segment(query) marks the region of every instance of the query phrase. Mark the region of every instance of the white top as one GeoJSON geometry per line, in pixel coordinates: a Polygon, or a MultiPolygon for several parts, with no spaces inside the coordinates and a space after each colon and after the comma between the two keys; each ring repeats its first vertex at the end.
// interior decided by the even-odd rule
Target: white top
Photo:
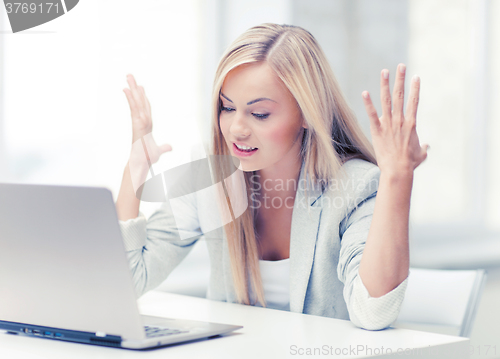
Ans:
{"type": "Polygon", "coordinates": [[[267,308],[290,311],[290,280],[289,282],[290,275],[290,258],[276,261],[264,260],[259,260],[260,269],[264,292],[267,308]]]}

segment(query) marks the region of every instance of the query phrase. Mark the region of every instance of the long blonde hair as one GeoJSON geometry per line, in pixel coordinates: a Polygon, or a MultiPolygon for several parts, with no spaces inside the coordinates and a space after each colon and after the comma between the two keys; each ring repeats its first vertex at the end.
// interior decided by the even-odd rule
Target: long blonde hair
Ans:
{"type": "MultiPolygon", "coordinates": [[[[233,69],[243,64],[261,62],[267,62],[295,98],[307,127],[304,131],[300,153],[306,172],[314,183],[320,180],[325,184],[337,175],[343,163],[349,159],[356,157],[376,164],[375,155],[371,144],[362,131],[353,112],[346,102],[323,51],[312,35],[306,30],[298,26],[264,23],[247,30],[230,45],[221,57],[214,80],[212,100],[212,149],[214,158],[232,156],[219,127],[219,117],[221,109],[220,92],[226,75],[233,69]]],[[[232,220],[224,226],[228,242],[233,280],[237,301],[241,303],[255,305],[250,297],[250,287],[255,293],[257,301],[266,307],[259,267],[258,245],[255,232],[255,209],[248,208],[237,218],[233,209],[235,203],[230,201],[230,189],[226,188],[224,195],[231,214],[232,220]]],[[[222,182],[235,171],[224,161],[216,161],[212,166],[216,183],[222,182]]],[[[244,172],[244,181],[246,185],[248,202],[250,202],[251,190],[250,177],[253,172],[244,172]]]]}

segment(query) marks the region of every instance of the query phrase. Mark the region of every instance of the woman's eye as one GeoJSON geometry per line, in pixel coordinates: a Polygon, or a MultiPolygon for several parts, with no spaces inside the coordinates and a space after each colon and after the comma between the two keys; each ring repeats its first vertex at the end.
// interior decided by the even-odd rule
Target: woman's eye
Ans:
{"type": "Polygon", "coordinates": [[[234,110],[234,109],[222,106],[221,109],[221,111],[224,111],[229,112],[233,110],[234,110]]]}
{"type": "Polygon", "coordinates": [[[268,114],[253,114],[253,116],[259,119],[265,119],[270,115],[268,114]]]}
{"type": "MultiPolygon", "coordinates": [[[[260,120],[266,119],[269,115],[270,114],[254,114],[256,113],[252,114],[254,117],[260,120]]],[[[231,112],[236,110],[235,109],[223,106],[221,106],[221,111],[227,112],[231,112]]]]}

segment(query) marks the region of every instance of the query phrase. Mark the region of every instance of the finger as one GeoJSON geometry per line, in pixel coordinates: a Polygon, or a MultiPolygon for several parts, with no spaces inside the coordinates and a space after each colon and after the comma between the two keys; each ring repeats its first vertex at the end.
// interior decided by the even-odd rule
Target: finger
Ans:
{"type": "Polygon", "coordinates": [[[380,125],[380,121],[378,116],[377,111],[373,104],[370,96],[368,92],[369,91],[364,91],[362,94],[364,105],[369,118],[371,127],[374,129],[378,129],[380,125]]]}
{"type": "Polygon", "coordinates": [[[136,109],[136,104],[132,94],[130,90],[126,88],[124,88],[123,91],[125,94],[127,98],[132,115],[133,114],[135,114],[137,110],[136,109]]]}
{"type": "Polygon", "coordinates": [[[172,149],[171,145],[168,144],[164,144],[160,146],[159,145],[160,153],[164,153],[172,150],[172,149]]]}
{"type": "Polygon", "coordinates": [[[427,157],[428,151],[430,147],[428,144],[423,144],[421,147],[422,161],[426,159],[427,157]]]}
{"type": "Polygon", "coordinates": [[[137,105],[141,103],[140,93],[137,84],[133,75],[129,74],[128,76],[127,74],[127,81],[128,83],[134,99],[137,105]]]}
{"type": "Polygon", "coordinates": [[[389,72],[387,69],[383,69],[381,73],[381,93],[382,113],[382,117],[384,117],[390,119],[391,117],[391,98],[389,86],[389,72]]]}
{"type": "Polygon", "coordinates": [[[136,110],[140,101],[137,93],[137,85],[134,78],[131,74],[128,74],[127,77],[127,82],[129,86],[129,91],[128,89],[131,99],[132,97],[136,110]]]}
{"type": "Polygon", "coordinates": [[[149,101],[146,97],[147,109],[148,107],[148,111],[151,115],[151,106],[149,101]]]}
{"type": "Polygon", "coordinates": [[[138,86],[138,92],[140,99],[140,107],[142,111],[146,110],[147,106],[146,105],[145,95],[143,86],[138,86]]]}
{"type": "Polygon", "coordinates": [[[416,120],[418,103],[419,103],[420,81],[420,80],[419,76],[415,75],[412,79],[410,93],[406,111],[406,118],[408,119],[412,119],[416,120]]]}
{"type": "Polygon", "coordinates": [[[131,90],[133,91],[133,90],[137,89],[137,85],[134,76],[131,74],[127,74],[127,81],[131,90]]]}
{"type": "Polygon", "coordinates": [[[139,87],[141,94],[143,102],[143,106],[148,114],[150,114],[150,105],[145,93],[145,90],[143,86],[139,86],[139,87]]]}
{"type": "Polygon", "coordinates": [[[403,109],[404,103],[404,87],[406,67],[404,64],[399,64],[396,73],[394,86],[392,100],[393,105],[393,109],[392,114],[397,116],[402,120],[404,117],[403,109]]]}
{"type": "Polygon", "coordinates": [[[146,97],[145,95],[145,91],[143,86],[138,86],[138,89],[141,97],[144,101],[145,102],[146,97]]]}
{"type": "Polygon", "coordinates": [[[145,103],[145,97],[144,90],[143,86],[137,86],[137,97],[138,95],[137,109],[139,116],[141,119],[145,119],[148,117],[149,113],[147,107],[145,103]]]}

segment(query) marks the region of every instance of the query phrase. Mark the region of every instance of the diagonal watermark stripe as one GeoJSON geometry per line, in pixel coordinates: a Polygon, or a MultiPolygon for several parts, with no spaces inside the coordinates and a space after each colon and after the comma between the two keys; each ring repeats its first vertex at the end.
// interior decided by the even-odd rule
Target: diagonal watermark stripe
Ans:
{"type": "Polygon", "coordinates": [[[202,209],[209,212],[204,228],[206,232],[218,229],[242,215],[248,207],[247,188],[243,172],[238,159],[232,156],[222,155],[213,155],[186,163],[167,170],[161,173],[155,173],[149,160],[150,144],[153,142],[151,133],[133,143],[129,168],[134,192],[139,200],[149,202],[167,202],[174,217],[179,236],[182,240],[191,238],[195,235],[195,231],[189,227],[192,222],[192,216],[197,210],[193,203],[210,204],[210,208],[202,209]],[[210,165],[223,167],[230,170],[222,182],[214,183],[210,165]],[[148,171],[152,178],[146,180],[148,171]]]}

